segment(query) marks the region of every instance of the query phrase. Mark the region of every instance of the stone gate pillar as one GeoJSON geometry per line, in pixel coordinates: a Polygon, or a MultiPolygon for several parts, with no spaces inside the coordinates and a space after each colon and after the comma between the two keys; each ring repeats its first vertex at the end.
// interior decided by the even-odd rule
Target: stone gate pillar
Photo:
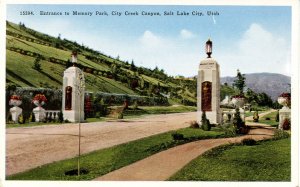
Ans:
{"type": "Polygon", "coordinates": [[[64,120],[67,120],[71,122],[80,122],[84,121],[84,90],[85,92],[84,85],[84,76],[83,72],[79,68],[75,66],[75,61],[78,57],[73,54],[72,55],[72,60],[74,64],[73,67],[70,67],[64,71],[63,84],[62,108],[62,109],[64,120]]]}
{"type": "Polygon", "coordinates": [[[197,123],[201,124],[202,111],[205,111],[207,119],[209,119],[210,123],[221,124],[222,114],[220,108],[220,79],[219,66],[216,60],[211,58],[212,50],[212,43],[209,39],[206,43],[206,52],[208,57],[200,62],[198,73],[197,84],[197,123]]]}

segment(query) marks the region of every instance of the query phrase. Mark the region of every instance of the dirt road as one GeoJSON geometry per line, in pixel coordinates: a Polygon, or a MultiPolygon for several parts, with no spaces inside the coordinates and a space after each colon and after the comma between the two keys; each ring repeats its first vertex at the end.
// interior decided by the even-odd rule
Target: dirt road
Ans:
{"type": "MultiPolygon", "coordinates": [[[[78,124],[65,124],[63,125],[51,125],[43,126],[6,129],[6,175],[9,175],[17,173],[49,163],[77,156],[78,152],[78,124]]],[[[87,153],[96,150],[113,146],[119,144],[138,139],[156,134],[189,126],[189,122],[196,119],[196,112],[191,112],[187,113],[167,114],[146,116],[141,118],[135,119],[117,121],[86,123],[81,125],[81,143],[82,153],[87,153]]]]}

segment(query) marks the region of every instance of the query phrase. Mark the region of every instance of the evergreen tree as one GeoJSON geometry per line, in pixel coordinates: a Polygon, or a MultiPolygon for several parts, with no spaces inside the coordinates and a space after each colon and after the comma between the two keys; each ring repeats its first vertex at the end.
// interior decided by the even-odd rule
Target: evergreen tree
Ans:
{"type": "Polygon", "coordinates": [[[235,80],[234,81],[233,85],[239,90],[239,94],[242,95],[243,95],[243,91],[245,86],[246,86],[245,81],[246,77],[245,79],[244,73],[243,76],[238,69],[237,71],[237,75],[235,80]]]}
{"type": "Polygon", "coordinates": [[[242,119],[241,118],[239,109],[238,106],[235,110],[236,112],[233,119],[233,123],[234,125],[237,129],[238,131],[242,126],[243,128],[244,123],[242,119]]]}
{"type": "Polygon", "coordinates": [[[206,114],[205,111],[202,111],[201,122],[201,128],[205,131],[210,131],[211,130],[211,126],[210,121],[206,118],[206,114]]]}

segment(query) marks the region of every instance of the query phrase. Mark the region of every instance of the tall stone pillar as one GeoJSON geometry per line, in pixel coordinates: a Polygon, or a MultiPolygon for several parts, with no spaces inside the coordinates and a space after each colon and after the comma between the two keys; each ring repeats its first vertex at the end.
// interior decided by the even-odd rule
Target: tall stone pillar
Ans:
{"type": "MultiPolygon", "coordinates": [[[[77,67],[75,67],[75,61],[71,60],[73,61],[74,65],[73,67],[70,67],[64,71],[63,84],[63,85],[62,108],[64,120],[67,120],[71,122],[80,122],[84,121],[84,94],[85,88],[84,75],[82,71],[77,67]]],[[[73,53],[72,55],[72,59],[73,59],[73,53]]]]}
{"type": "Polygon", "coordinates": [[[210,123],[217,124],[221,124],[221,120],[222,116],[220,108],[220,79],[219,66],[216,60],[211,58],[212,50],[212,43],[209,39],[206,43],[206,52],[208,57],[200,62],[198,73],[197,86],[197,121],[200,125],[201,123],[202,112],[205,111],[207,119],[209,119],[210,123]]]}

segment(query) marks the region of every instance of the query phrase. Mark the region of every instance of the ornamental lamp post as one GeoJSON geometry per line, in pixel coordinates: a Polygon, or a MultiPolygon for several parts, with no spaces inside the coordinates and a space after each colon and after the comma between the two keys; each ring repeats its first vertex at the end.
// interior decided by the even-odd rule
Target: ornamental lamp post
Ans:
{"type": "Polygon", "coordinates": [[[209,38],[208,41],[206,43],[206,48],[205,46],[206,50],[206,54],[209,56],[206,58],[211,58],[212,50],[212,42],[209,38]]]}
{"type": "Polygon", "coordinates": [[[71,61],[73,64],[73,66],[75,66],[77,62],[77,52],[75,51],[73,51],[71,55],[71,61]]]}

